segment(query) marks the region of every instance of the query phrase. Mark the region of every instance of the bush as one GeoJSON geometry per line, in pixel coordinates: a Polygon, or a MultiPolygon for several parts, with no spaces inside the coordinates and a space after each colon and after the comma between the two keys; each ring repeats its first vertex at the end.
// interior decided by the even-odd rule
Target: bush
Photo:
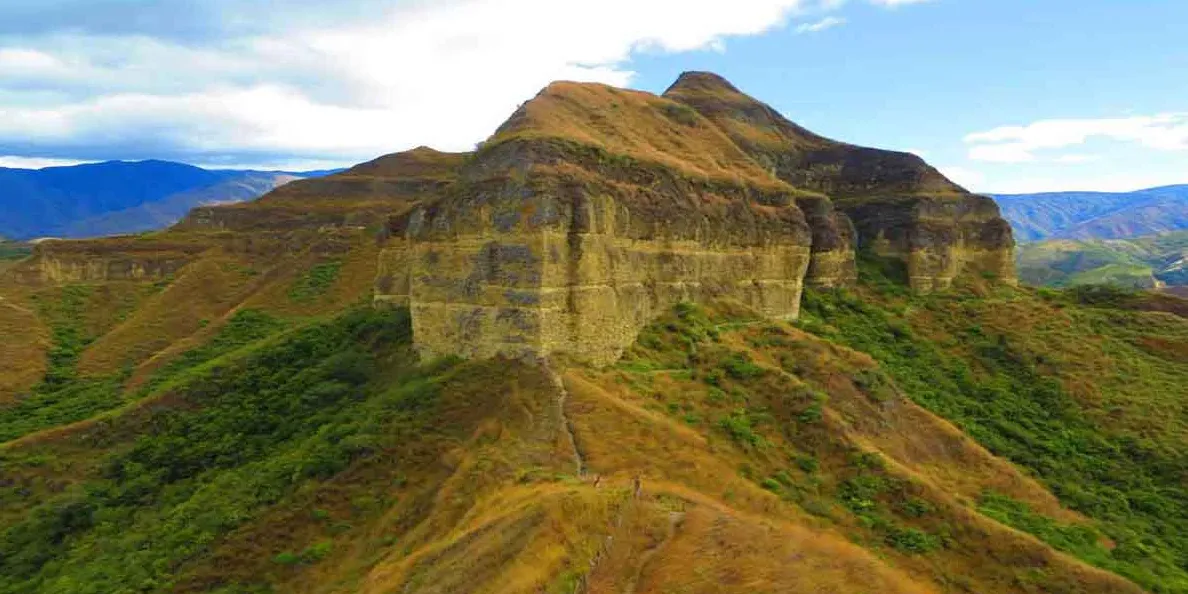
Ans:
{"type": "Polygon", "coordinates": [[[746,447],[757,447],[765,444],[765,439],[754,430],[756,422],[751,416],[746,409],[737,409],[729,415],[718,421],[718,427],[728,434],[735,442],[746,447]]]}
{"type": "Polygon", "coordinates": [[[939,538],[914,528],[891,527],[884,539],[889,545],[898,550],[910,554],[924,554],[940,548],[941,542],[939,538]]]}

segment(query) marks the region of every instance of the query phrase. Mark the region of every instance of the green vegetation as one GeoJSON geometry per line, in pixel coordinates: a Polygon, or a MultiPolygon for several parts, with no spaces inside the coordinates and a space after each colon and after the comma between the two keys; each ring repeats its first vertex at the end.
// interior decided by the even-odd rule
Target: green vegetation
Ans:
{"type": "MultiPolygon", "coordinates": [[[[85,333],[82,317],[86,301],[91,295],[92,288],[82,285],[63,286],[59,300],[40,303],[45,317],[53,321],[53,346],[48,355],[48,366],[44,380],[14,406],[0,409],[0,443],[47,428],[82,420],[115,408],[133,398],[143,397],[148,390],[125,396],[123,385],[127,373],[111,376],[91,377],[79,376],[76,370],[80,354],[94,339],[85,333]]],[[[203,346],[185,353],[152,378],[150,386],[160,385],[186,370],[268,336],[283,327],[280,321],[255,310],[242,310],[234,315],[215,338],[203,346]]]]}
{"type": "Polygon", "coordinates": [[[1177,286],[1188,285],[1188,230],[1159,235],[1124,239],[1075,241],[1069,240],[1055,240],[1021,245],[1018,250],[1017,261],[1020,279],[1030,285],[1062,287],[1092,284],[1108,284],[1131,288],[1153,288],[1158,283],[1177,286]]]}
{"type": "Polygon", "coordinates": [[[288,295],[291,300],[300,303],[310,303],[325,294],[328,289],[337,281],[342,266],[341,262],[334,261],[316,264],[293,282],[289,289],[288,295]]]}
{"type": "Polygon", "coordinates": [[[986,491],[978,501],[978,511],[1003,523],[1032,534],[1061,550],[1072,553],[1083,559],[1092,560],[1097,566],[1108,566],[1111,562],[1107,550],[1101,546],[1102,534],[1092,526],[1078,525],[1065,525],[1035,512],[1025,504],[1002,494],[986,491]]]}
{"type": "MultiPolygon", "coordinates": [[[[96,474],[40,501],[0,534],[0,592],[61,591],[77,592],[156,591],[173,589],[181,565],[207,552],[210,545],[310,483],[334,476],[355,462],[379,454],[388,444],[422,433],[436,395],[433,377],[446,367],[417,367],[409,348],[410,327],[407,311],[352,311],[332,321],[313,324],[221,357],[192,356],[207,361],[170,383],[171,403],[154,408],[151,421],[134,435],[105,437],[113,441],[96,474]]],[[[331,552],[333,544],[323,538],[294,553],[278,553],[272,561],[281,565],[315,564],[331,552]]],[[[268,324],[257,314],[246,314],[228,330],[224,344],[239,344],[268,324]]],[[[35,454],[0,450],[0,465],[15,469],[39,464],[35,454]]],[[[0,487],[0,500],[24,501],[17,487],[0,487]]]]}
{"type": "Polygon", "coordinates": [[[33,388],[32,392],[12,406],[0,408],[0,443],[11,440],[35,431],[87,418],[98,412],[113,408],[121,402],[119,378],[79,378],[76,372],[79,356],[93,338],[85,333],[83,319],[87,300],[91,297],[92,288],[80,285],[63,286],[57,299],[42,298],[38,303],[42,316],[51,322],[53,344],[47,356],[47,368],[43,381],[33,388]]]}
{"type": "Polygon", "coordinates": [[[1103,291],[1051,293],[1047,300],[1026,291],[1001,288],[992,296],[962,290],[924,297],[880,289],[891,284],[869,260],[861,268],[867,289],[860,295],[846,290],[805,292],[802,328],[871,355],[900,388],[920,405],[952,421],[993,452],[1030,470],[1070,507],[1096,520],[1097,528],[1117,545],[1108,550],[1080,528],[1060,528],[988,494],[981,504],[994,518],[1032,533],[1056,547],[1125,576],[1155,592],[1188,592],[1188,486],[1183,477],[1188,464],[1180,418],[1183,393],[1182,378],[1188,377],[1188,364],[1142,346],[1164,332],[1173,345],[1184,338],[1185,324],[1113,307],[1130,298],[1126,293],[1103,291]],[[1078,360],[1061,349],[1097,340],[1103,361],[1078,360]],[[1079,400],[1066,386],[1072,384],[1090,390],[1096,401],[1079,400]],[[1038,319],[1033,328],[1024,316],[1038,319]]]}
{"type": "Polygon", "coordinates": [[[27,244],[11,242],[4,240],[0,237],[0,262],[4,261],[19,260],[29,256],[32,252],[32,247],[27,244]]]}

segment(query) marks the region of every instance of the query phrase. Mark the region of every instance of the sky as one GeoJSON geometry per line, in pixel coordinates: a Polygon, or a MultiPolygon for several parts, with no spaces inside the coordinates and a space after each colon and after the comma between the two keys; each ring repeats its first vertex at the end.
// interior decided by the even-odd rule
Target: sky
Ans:
{"type": "Polygon", "coordinates": [[[1120,191],[1188,182],[1188,6],[1185,0],[317,0],[1,0],[0,5],[0,167],[39,167],[102,160],[168,159],[211,167],[309,169],[343,166],[424,144],[443,150],[470,150],[521,104],[552,80],[595,81],[660,93],[684,70],[712,70],[808,129],[846,142],[915,152],[971,191],[1001,193],[1076,190],[1120,191]]]}

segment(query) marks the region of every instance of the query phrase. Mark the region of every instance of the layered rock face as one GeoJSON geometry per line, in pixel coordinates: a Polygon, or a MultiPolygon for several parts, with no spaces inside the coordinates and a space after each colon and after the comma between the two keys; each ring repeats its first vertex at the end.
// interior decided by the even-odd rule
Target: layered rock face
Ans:
{"type": "Polygon", "coordinates": [[[794,318],[798,313],[804,275],[809,265],[812,234],[795,200],[809,196],[761,173],[709,123],[690,111],[673,116],[693,118],[686,125],[670,121],[662,114],[680,107],[655,96],[598,86],[555,84],[523,107],[462,171],[462,180],[444,200],[413,212],[394,229],[409,240],[411,249],[410,304],[417,344],[425,355],[460,354],[467,357],[565,355],[597,364],[612,363],[648,321],[678,301],[733,297],[772,317],[794,318]],[[599,106],[617,105],[618,119],[607,120],[579,143],[559,129],[559,122],[584,124],[582,117],[599,118],[599,106]],[[740,173],[755,178],[723,177],[709,158],[738,161],[740,173]],[[702,149],[680,162],[674,151],[682,141],[702,149]]]}
{"type": "Polygon", "coordinates": [[[425,357],[452,354],[469,357],[562,355],[597,364],[612,363],[650,319],[679,300],[735,299],[773,318],[796,318],[803,286],[841,287],[856,281],[856,253],[860,248],[905,262],[912,287],[922,290],[944,288],[960,275],[974,271],[1013,280],[1010,231],[991,200],[967,193],[913,155],[852,146],[811,134],[712,74],[688,73],[661,97],[594,84],[554,83],[524,105],[475,153],[457,161],[440,184],[392,219],[376,285],[376,301],[410,306],[416,342],[425,357]]]}
{"type": "MultiPolygon", "coordinates": [[[[858,247],[905,262],[911,286],[919,291],[946,288],[962,273],[981,274],[1014,283],[1012,232],[991,199],[969,193],[940,174],[916,155],[855,146],[821,137],[793,123],[768,106],[745,95],[719,76],[708,73],[685,73],[664,95],[685,103],[711,119],[747,153],[781,179],[796,187],[828,194],[835,208],[849,217],[856,232],[842,252],[858,247]]],[[[825,242],[813,252],[826,252],[825,242]]]]}
{"type": "Polygon", "coordinates": [[[146,241],[135,238],[110,238],[106,239],[60,241],[50,240],[37,244],[31,257],[12,269],[9,273],[19,282],[32,284],[93,282],[135,280],[158,280],[166,278],[191,262],[196,256],[210,247],[206,244],[180,241],[146,241]]]}

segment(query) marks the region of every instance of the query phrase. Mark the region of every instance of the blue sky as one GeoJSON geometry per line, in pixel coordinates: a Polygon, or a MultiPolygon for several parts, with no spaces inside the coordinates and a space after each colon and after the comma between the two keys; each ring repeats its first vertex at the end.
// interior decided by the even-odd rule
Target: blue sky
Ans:
{"type": "Polygon", "coordinates": [[[592,80],[660,92],[683,70],[713,70],[813,131],[853,143],[914,151],[974,191],[1123,190],[1188,181],[1188,2],[1173,0],[600,0],[342,0],[333,3],[310,0],[5,0],[0,6],[0,166],[33,166],[90,160],[164,158],[215,166],[314,167],[342,165],[422,144],[463,151],[487,135],[522,101],[552,79],[592,80]]]}

